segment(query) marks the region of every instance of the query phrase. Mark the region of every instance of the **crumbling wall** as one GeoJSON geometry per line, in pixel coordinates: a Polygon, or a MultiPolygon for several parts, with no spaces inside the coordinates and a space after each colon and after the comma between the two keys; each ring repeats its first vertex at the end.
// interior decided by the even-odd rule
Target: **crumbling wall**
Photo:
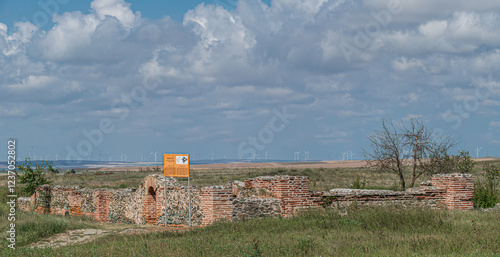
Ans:
{"type": "Polygon", "coordinates": [[[105,221],[111,222],[130,223],[135,223],[132,218],[127,216],[127,208],[131,201],[132,197],[136,192],[136,189],[129,188],[131,189],[126,188],[126,189],[111,190],[107,190],[109,202],[106,203],[106,196],[100,198],[105,201],[100,203],[104,205],[101,208],[101,215],[107,219],[105,221]]]}
{"type": "Polygon", "coordinates": [[[243,220],[257,218],[279,216],[281,215],[281,199],[269,198],[246,197],[244,198],[234,198],[232,206],[232,220],[243,220]]]}
{"type": "MultiPolygon", "coordinates": [[[[167,209],[166,213],[167,217],[167,225],[189,225],[189,193],[187,187],[167,188],[167,209]]],[[[202,225],[203,213],[201,209],[201,193],[200,189],[196,187],[191,187],[191,219],[192,225],[197,226],[202,225]]],[[[162,215],[161,220],[159,224],[164,224],[164,215],[162,215]]],[[[164,213],[164,207],[162,202],[162,213],[164,213]]]]}
{"type": "Polygon", "coordinates": [[[31,198],[29,197],[19,197],[17,200],[17,207],[22,210],[27,211],[32,211],[32,206],[33,206],[31,202],[31,198]]]}
{"type": "MultiPolygon", "coordinates": [[[[144,224],[165,225],[165,184],[164,177],[160,175],[152,175],[147,177],[138,187],[136,195],[133,196],[133,208],[129,208],[128,212],[138,224],[144,224]],[[150,189],[155,192],[153,198],[150,189]]],[[[188,188],[179,184],[175,178],[166,178],[166,193],[167,203],[166,208],[167,225],[172,226],[189,226],[189,193],[188,188]]],[[[191,219],[192,225],[197,226],[202,224],[202,217],[200,189],[197,187],[191,187],[191,219]]]]}
{"type": "Polygon", "coordinates": [[[472,202],[474,187],[473,176],[469,174],[464,174],[457,173],[453,174],[437,174],[433,176],[431,182],[434,186],[442,188],[446,188],[446,193],[444,196],[444,204],[447,209],[454,210],[468,210],[473,208],[473,202],[472,202]]]}
{"type": "Polygon", "coordinates": [[[438,208],[454,210],[468,210],[473,209],[473,204],[472,200],[474,187],[472,175],[455,173],[455,174],[435,174],[430,181],[422,182],[419,188],[411,188],[406,191],[374,190],[354,189],[335,189],[325,192],[315,192],[311,195],[316,198],[313,201],[315,205],[329,205],[333,207],[344,207],[352,204],[365,205],[381,205],[389,203],[400,203],[420,206],[425,205],[434,208],[438,208]]]}
{"type": "Polygon", "coordinates": [[[129,196],[128,201],[124,207],[124,214],[125,218],[131,221],[131,223],[136,224],[141,224],[139,225],[146,224],[146,222],[142,211],[144,208],[144,202],[143,200],[146,192],[139,187],[138,189],[132,189],[135,191],[129,196]]]}
{"type": "Polygon", "coordinates": [[[281,199],[281,215],[284,217],[289,217],[293,215],[298,211],[305,208],[313,206],[313,199],[311,196],[309,185],[309,178],[304,176],[276,176],[272,181],[272,193],[276,198],[281,199]]]}
{"type": "MultiPolygon", "coordinates": [[[[349,189],[334,189],[323,192],[311,192],[309,186],[309,178],[304,176],[267,176],[248,179],[243,182],[235,181],[224,186],[191,187],[191,202],[192,226],[208,225],[219,220],[237,220],[273,216],[290,217],[305,208],[324,206],[343,207],[354,204],[363,205],[381,205],[389,203],[400,203],[414,205],[426,205],[436,208],[444,208],[454,210],[468,210],[473,208],[472,198],[473,194],[473,176],[465,174],[442,174],[433,176],[431,180],[422,183],[419,188],[414,188],[404,191],[349,189]]],[[[146,177],[137,189],[92,189],[77,187],[39,186],[31,198],[18,198],[19,207],[24,210],[33,210],[37,212],[64,215],[83,215],[105,222],[117,222],[143,224],[164,225],[166,216],[168,225],[189,226],[189,211],[188,188],[179,184],[175,178],[166,178],[166,186],[162,175],[151,175],[146,177]],[[165,210],[165,199],[167,199],[167,205],[165,210]]]]}
{"type": "Polygon", "coordinates": [[[213,222],[221,220],[232,220],[232,213],[233,209],[232,206],[234,197],[232,187],[228,186],[211,186],[202,188],[201,193],[201,207],[203,214],[202,221],[202,225],[207,225],[213,222]]]}

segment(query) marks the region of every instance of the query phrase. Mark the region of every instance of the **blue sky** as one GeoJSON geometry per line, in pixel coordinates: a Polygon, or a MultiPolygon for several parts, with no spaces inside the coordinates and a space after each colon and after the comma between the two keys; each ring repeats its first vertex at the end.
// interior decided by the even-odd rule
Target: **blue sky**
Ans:
{"type": "Polygon", "coordinates": [[[475,156],[477,147],[481,147],[480,156],[499,156],[500,56],[500,3],[493,1],[432,0],[412,1],[287,0],[149,1],[98,0],[91,1],[53,0],[46,7],[34,1],[0,1],[0,143],[12,138],[18,139],[18,159],[35,155],[50,159],[64,159],[111,158],[118,161],[125,153],[129,160],[140,160],[142,155],[154,152],[189,152],[194,159],[215,158],[248,158],[253,157],[279,159],[293,159],[296,151],[302,160],[307,150],[311,159],[342,159],[342,152],[352,151],[354,160],[361,157],[361,149],[368,146],[367,136],[380,126],[380,118],[387,117],[396,120],[420,117],[428,126],[462,140],[458,148],[468,150],[475,156]]]}

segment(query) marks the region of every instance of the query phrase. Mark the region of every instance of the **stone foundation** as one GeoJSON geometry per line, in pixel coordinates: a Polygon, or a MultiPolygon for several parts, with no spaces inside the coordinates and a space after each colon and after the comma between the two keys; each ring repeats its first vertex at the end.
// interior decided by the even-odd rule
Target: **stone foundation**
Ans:
{"type": "MultiPolygon", "coordinates": [[[[389,203],[401,203],[413,205],[426,205],[436,208],[444,208],[452,210],[468,210],[473,208],[472,198],[473,194],[473,176],[466,174],[440,174],[433,176],[431,180],[422,183],[420,187],[402,191],[350,189],[334,189],[322,192],[311,192],[309,186],[309,178],[304,176],[263,176],[242,181],[235,181],[224,186],[191,187],[191,209],[193,226],[207,225],[220,220],[237,220],[273,216],[290,217],[305,208],[324,206],[341,207],[353,204],[366,205],[381,205],[389,203]]],[[[30,198],[24,197],[18,199],[18,205],[22,210],[64,215],[87,216],[102,222],[115,222],[141,224],[164,225],[166,216],[168,225],[179,226],[189,226],[188,188],[178,184],[176,179],[166,178],[166,195],[163,175],[152,175],[146,177],[137,189],[91,189],[78,187],[40,186],[30,198]],[[165,210],[165,197],[168,201],[165,210]]]]}

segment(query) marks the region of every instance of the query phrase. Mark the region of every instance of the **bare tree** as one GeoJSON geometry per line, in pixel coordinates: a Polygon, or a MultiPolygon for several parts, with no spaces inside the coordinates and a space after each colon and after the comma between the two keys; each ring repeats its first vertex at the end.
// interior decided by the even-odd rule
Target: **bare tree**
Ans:
{"type": "Polygon", "coordinates": [[[417,179],[427,171],[433,170],[429,163],[430,158],[438,159],[447,155],[448,150],[457,144],[450,136],[438,135],[426,127],[421,119],[412,118],[408,121],[402,121],[399,123],[395,123],[391,120],[382,119],[382,128],[375,131],[372,135],[367,138],[370,140],[371,151],[363,150],[363,154],[368,165],[377,167],[382,170],[390,170],[394,172],[398,175],[402,190],[406,189],[405,173],[406,169],[410,168],[411,178],[409,187],[413,187],[417,179]]]}

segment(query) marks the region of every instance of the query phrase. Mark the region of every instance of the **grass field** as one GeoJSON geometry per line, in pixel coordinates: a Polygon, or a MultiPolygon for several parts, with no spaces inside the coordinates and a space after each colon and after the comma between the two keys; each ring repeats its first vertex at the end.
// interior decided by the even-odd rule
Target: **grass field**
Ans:
{"type": "MultiPolygon", "coordinates": [[[[17,250],[6,249],[6,240],[2,245],[0,256],[212,256],[414,256],[500,256],[500,211],[485,212],[480,210],[468,211],[453,211],[422,209],[406,209],[399,206],[374,208],[348,209],[339,211],[327,210],[311,210],[297,217],[286,219],[274,218],[227,223],[217,223],[208,227],[195,229],[185,232],[159,232],[140,235],[116,235],[100,238],[90,243],[45,250],[24,248],[22,246],[48,237],[56,233],[74,229],[103,227],[103,223],[99,223],[85,218],[47,215],[17,211],[17,250]]],[[[393,174],[368,168],[336,169],[280,169],[198,170],[192,172],[192,183],[199,186],[224,184],[235,179],[242,180],[256,176],[285,174],[292,175],[306,175],[311,178],[311,190],[325,190],[341,187],[349,187],[357,177],[366,182],[368,188],[396,189],[397,177],[393,174]]],[[[136,172],[85,172],[74,174],[51,175],[50,180],[59,185],[80,185],[94,188],[103,187],[117,188],[122,184],[135,188],[144,176],[154,172],[145,170],[136,172]]],[[[0,224],[4,232],[8,226],[6,198],[4,189],[0,195],[0,224]]],[[[476,177],[481,178],[481,167],[486,163],[479,163],[473,173],[476,177]]],[[[1,178],[0,183],[5,185],[5,179],[1,178]]],[[[424,176],[420,181],[428,179],[424,176]]]]}
{"type": "MultiPolygon", "coordinates": [[[[280,168],[243,168],[241,169],[229,169],[191,170],[191,183],[195,186],[222,185],[234,180],[243,180],[249,178],[260,176],[289,175],[294,175],[309,176],[311,190],[316,191],[328,190],[334,188],[346,188],[350,187],[356,178],[365,181],[365,187],[369,189],[384,189],[399,190],[399,180],[395,172],[381,171],[374,168],[318,168],[314,169],[280,168]]],[[[149,169],[145,168],[137,171],[108,172],[94,171],[80,171],[75,174],[70,173],[48,174],[48,177],[52,185],[59,185],[80,186],[92,188],[99,188],[103,187],[114,188],[119,188],[122,184],[128,187],[137,187],[144,177],[151,174],[159,174],[149,169]]],[[[482,178],[483,168],[486,164],[491,164],[496,166],[500,166],[500,160],[478,162],[472,173],[476,178],[482,178]]],[[[6,176],[0,176],[0,186],[7,185],[6,176]]],[[[423,181],[431,178],[428,176],[422,176],[417,181],[416,186],[423,181]]],[[[179,178],[179,183],[187,185],[187,179],[183,178],[179,178]]],[[[409,171],[405,176],[409,178],[409,171]]]]}
{"type": "Polygon", "coordinates": [[[19,249],[8,252],[13,256],[194,256],[376,256],[498,256],[500,249],[500,212],[486,212],[480,211],[458,212],[424,209],[406,209],[395,206],[387,207],[352,209],[343,214],[332,210],[312,210],[301,215],[290,219],[274,218],[227,223],[217,223],[211,226],[182,233],[172,232],[163,232],[140,235],[117,235],[99,239],[87,244],[51,249],[19,249]]]}

